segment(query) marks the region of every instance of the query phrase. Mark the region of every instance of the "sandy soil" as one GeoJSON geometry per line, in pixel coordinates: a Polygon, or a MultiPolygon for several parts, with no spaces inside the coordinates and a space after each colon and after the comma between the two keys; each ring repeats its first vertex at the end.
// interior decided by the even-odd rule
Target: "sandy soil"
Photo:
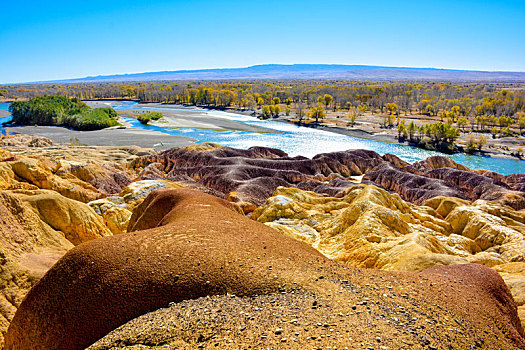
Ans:
{"type": "Polygon", "coordinates": [[[164,150],[176,147],[187,146],[196,142],[195,139],[179,136],[170,135],[155,131],[148,130],[127,128],[125,129],[111,128],[93,131],[77,131],[62,127],[48,126],[10,126],[7,130],[11,133],[29,134],[47,137],[57,142],[66,143],[71,143],[83,145],[94,146],[100,145],[107,146],[121,146],[136,145],[141,147],[150,148],[157,150],[164,150]]]}
{"type": "MultiPolygon", "coordinates": [[[[209,115],[209,110],[198,108],[171,104],[145,103],[138,106],[152,108],[162,108],[165,110],[159,111],[163,114],[164,118],[156,122],[150,122],[150,124],[170,128],[196,128],[223,131],[239,131],[265,133],[280,133],[277,131],[266,128],[248,125],[243,123],[209,115]]],[[[115,102],[95,101],[86,101],[86,103],[92,107],[107,107],[115,102]]],[[[131,116],[141,112],[126,110],[117,110],[118,114],[124,116],[131,116]]],[[[117,106],[124,104],[116,102],[117,106]]]]}

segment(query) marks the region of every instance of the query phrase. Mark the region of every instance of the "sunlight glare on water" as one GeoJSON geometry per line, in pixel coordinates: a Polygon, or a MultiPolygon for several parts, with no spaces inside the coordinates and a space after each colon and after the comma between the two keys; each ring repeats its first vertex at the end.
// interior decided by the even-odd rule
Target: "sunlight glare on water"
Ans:
{"type": "MultiPolygon", "coordinates": [[[[260,120],[251,116],[212,110],[195,109],[159,108],[150,108],[131,101],[119,101],[119,103],[108,101],[116,109],[122,109],[135,111],[152,110],[162,111],[168,109],[172,111],[181,111],[195,115],[207,115],[217,118],[221,118],[275,130],[281,133],[262,133],[235,131],[220,131],[192,128],[184,128],[174,129],[151,125],[143,125],[135,119],[127,117],[123,118],[135,128],[155,130],[165,133],[193,138],[201,142],[213,142],[227,146],[245,149],[254,146],[261,146],[281,149],[291,156],[300,156],[312,157],[316,154],[354,149],[361,149],[372,150],[380,154],[391,153],[410,163],[423,160],[430,156],[443,154],[406,145],[400,145],[358,138],[306,127],[301,127],[291,124],[269,120],[260,120]]],[[[472,169],[488,169],[502,174],[525,173],[525,160],[494,158],[463,154],[446,155],[459,163],[463,164],[472,169]]],[[[0,103],[0,109],[8,110],[9,103],[0,103]]],[[[10,118],[2,118],[2,121],[6,121],[10,118]]]]}
{"type": "MultiPolygon", "coordinates": [[[[422,160],[433,155],[445,155],[441,153],[426,150],[406,145],[401,145],[363,139],[334,133],[322,130],[298,126],[291,124],[269,120],[260,120],[251,116],[212,110],[194,109],[173,109],[169,110],[189,112],[196,115],[202,114],[275,130],[282,132],[278,134],[232,131],[220,132],[198,129],[168,129],[161,127],[146,125],[142,125],[134,119],[126,119],[135,127],[153,129],[171,134],[195,138],[200,142],[214,142],[227,146],[245,149],[254,146],[261,146],[281,149],[291,156],[300,155],[313,158],[316,154],[354,149],[363,149],[372,150],[380,154],[391,153],[410,163],[422,160]]],[[[473,169],[489,169],[503,174],[520,173],[525,172],[525,160],[494,158],[462,154],[446,155],[459,163],[473,169]]],[[[147,110],[164,110],[164,108],[150,108],[142,106],[134,102],[127,102],[122,106],[115,106],[116,109],[147,110]]]]}

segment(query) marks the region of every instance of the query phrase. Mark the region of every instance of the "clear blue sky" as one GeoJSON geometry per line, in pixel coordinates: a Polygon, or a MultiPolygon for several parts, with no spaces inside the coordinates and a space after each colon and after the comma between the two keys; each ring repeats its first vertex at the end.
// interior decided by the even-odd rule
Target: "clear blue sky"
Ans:
{"type": "Polygon", "coordinates": [[[110,1],[13,1],[3,0],[0,9],[0,83],[35,81],[122,73],[205,68],[238,67],[268,63],[328,63],[491,70],[525,71],[525,1],[465,1],[459,0],[375,1],[271,1],[161,1],[110,1]]]}

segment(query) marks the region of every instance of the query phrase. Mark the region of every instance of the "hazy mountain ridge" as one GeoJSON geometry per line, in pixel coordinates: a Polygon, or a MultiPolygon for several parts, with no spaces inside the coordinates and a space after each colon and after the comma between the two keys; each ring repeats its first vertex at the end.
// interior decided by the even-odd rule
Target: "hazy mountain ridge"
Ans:
{"type": "Polygon", "coordinates": [[[333,80],[424,80],[447,81],[500,82],[525,82],[525,72],[489,71],[480,71],[445,69],[429,68],[393,67],[356,65],[304,64],[285,65],[275,64],[266,64],[240,68],[232,68],[189,70],[167,71],[98,76],[61,80],[43,81],[39,83],[51,82],[61,83],[102,82],[149,81],[176,80],[241,80],[264,79],[310,79],[333,80]]]}

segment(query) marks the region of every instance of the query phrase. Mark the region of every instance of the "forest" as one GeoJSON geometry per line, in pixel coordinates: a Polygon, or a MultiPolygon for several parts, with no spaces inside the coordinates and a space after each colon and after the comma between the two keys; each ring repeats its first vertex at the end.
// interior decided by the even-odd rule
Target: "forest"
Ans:
{"type": "MultiPolygon", "coordinates": [[[[84,100],[99,99],[123,99],[144,102],[169,103],[223,109],[253,110],[253,114],[263,118],[288,117],[302,123],[317,123],[329,114],[341,114],[348,118],[352,125],[363,116],[381,116],[384,129],[397,129],[400,139],[429,148],[450,149],[461,132],[487,133],[494,138],[517,136],[525,133],[525,83],[453,83],[392,81],[380,82],[358,81],[298,80],[234,81],[183,81],[116,83],[46,84],[6,85],[0,87],[0,98],[7,101],[28,99],[37,96],[55,94],[84,100]],[[427,118],[423,126],[404,121],[412,116],[423,116],[427,118]]],[[[470,142],[471,149],[479,148],[484,141],[480,138],[470,142]]]]}
{"type": "MultiPolygon", "coordinates": [[[[244,109],[251,109],[275,103],[276,99],[290,108],[297,108],[296,104],[304,104],[308,108],[317,103],[321,97],[326,108],[335,110],[357,108],[374,113],[381,113],[387,111],[387,103],[395,104],[396,113],[401,114],[418,113],[439,116],[452,111],[456,105],[459,109],[453,112],[458,116],[470,117],[475,123],[476,117],[485,116],[498,118],[502,116],[515,117],[516,113],[523,112],[525,108],[525,84],[515,83],[482,83],[462,84],[440,83],[332,81],[286,81],[200,81],[152,83],[147,82],[125,83],[3,85],[0,90],[0,97],[6,100],[27,99],[35,96],[50,95],[65,95],[82,99],[131,99],[143,102],[176,103],[219,108],[234,107],[244,109]],[[331,95],[330,99],[324,99],[325,95],[331,95]]],[[[488,125],[498,124],[489,119],[488,125]]]]}

